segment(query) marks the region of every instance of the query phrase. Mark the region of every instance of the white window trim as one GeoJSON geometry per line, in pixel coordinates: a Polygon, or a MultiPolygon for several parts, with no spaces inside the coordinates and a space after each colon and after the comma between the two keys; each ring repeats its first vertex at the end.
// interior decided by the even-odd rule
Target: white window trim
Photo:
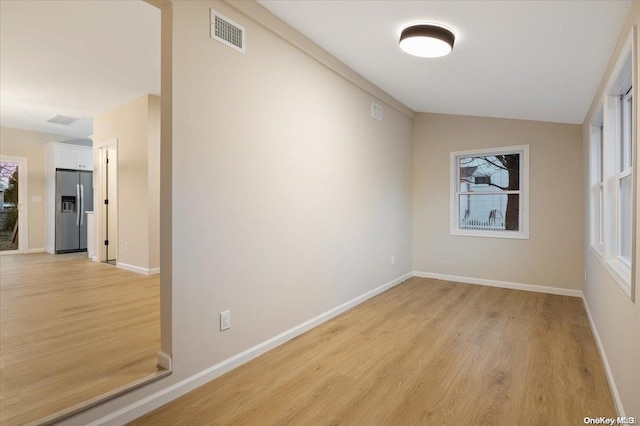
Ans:
{"type": "Polygon", "coordinates": [[[529,169],[530,145],[522,145],[490,148],[450,152],[450,235],[461,236],[481,237],[511,239],[529,239],[529,169]],[[459,198],[457,195],[457,157],[471,156],[481,154],[493,155],[505,153],[522,153],[520,164],[520,180],[519,231],[504,231],[474,230],[460,229],[458,221],[459,214],[458,210],[459,198]]]}
{"type": "Polygon", "coordinates": [[[589,240],[591,249],[594,255],[604,264],[604,186],[604,160],[603,113],[602,108],[595,113],[596,120],[592,121],[590,136],[590,163],[589,180],[590,232],[589,240]],[[602,199],[599,198],[602,191],[602,199]],[[600,211],[596,215],[596,210],[600,211]]]}
{"type": "MultiPolygon", "coordinates": [[[[603,263],[607,271],[631,300],[635,302],[635,287],[632,282],[632,271],[638,266],[632,263],[635,256],[635,249],[632,243],[631,265],[624,261],[618,256],[619,248],[619,208],[620,202],[617,189],[621,178],[628,174],[629,169],[619,172],[620,146],[621,131],[619,121],[621,112],[620,101],[621,81],[625,81],[623,73],[630,74],[632,87],[635,63],[632,56],[631,70],[625,70],[624,65],[630,55],[633,55],[633,30],[629,35],[609,79],[605,89],[602,103],[604,108],[603,120],[604,128],[604,147],[603,151],[604,167],[604,236],[603,263]]],[[[637,149],[637,97],[634,93],[633,99],[632,130],[632,139],[635,153],[637,149]]],[[[635,187],[632,191],[636,191],[635,187]]]]}

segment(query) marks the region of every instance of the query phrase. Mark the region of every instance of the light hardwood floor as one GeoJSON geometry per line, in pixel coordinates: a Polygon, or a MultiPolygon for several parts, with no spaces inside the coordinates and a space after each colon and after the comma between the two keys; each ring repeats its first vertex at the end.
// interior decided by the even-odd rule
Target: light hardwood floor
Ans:
{"type": "Polygon", "coordinates": [[[415,278],[396,287],[131,423],[135,425],[402,425],[581,425],[585,416],[616,416],[602,364],[580,299],[576,298],[415,278]]]}
{"type": "Polygon", "coordinates": [[[0,424],[8,426],[32,422],[147,376],[156,372],[156,355],[159,349],[160,336],[159,323],[159,276],[149,277],[88,260],[85,253],[59,255],[37,254],[0,256],[0,424]]]}

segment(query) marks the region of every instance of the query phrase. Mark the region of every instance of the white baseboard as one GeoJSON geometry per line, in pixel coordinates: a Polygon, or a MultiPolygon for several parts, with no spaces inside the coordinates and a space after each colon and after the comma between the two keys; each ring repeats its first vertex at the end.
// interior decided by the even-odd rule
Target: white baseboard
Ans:
{"type": "Polygon", "coordinates": [[[433,273],[414,271],[412,276],[424,278],[429,278],[464,283],[512,289],[551,294],[570,296],[577,297],[582,297],[582,292],[579,290],[568,289],[556,287],[551,287],[509,282],[483,279],[457,276],[433,273]]]}
{"type": "Polygon", "coordinates": [[[165,369],[166,370],[171,370],[172,368],[172,359],[170,355],[165,352],[161,350],[161,351],[158,352],[157,357],[157,365],[165,369]]]}
{"type": "Polygon", "coordinates": [[[160,270],[160,268],[154,268],[150,269],[136,266],[119,262],[117,262],[115,267],[122,269],[146,275],[150,275],[159,274],[160,270]]]}
{"type": "Polygon", "coordinates": [[[40,248],[34,248],[28,249],[27,248],[26,253],[42,253],[46,251],[44,247],[40,248]]]}
{"type": "Polygon", "coordinates": [[[91,423],[91,425],[124,424],[133,420],[171,401],[245,363],[319,325],[381,293],[399,284],[412,276],[412,273],[408,273],[336,307],[238,354],[153,394],[91,423]]]}
{"type": "Polygon", "coordinates": [[[625,414],[621,399],[615,383],[613,375],[607,358],[606,353],[588,305],[585,297],[583,297],[583,304],[589,320],[590,324],[605,370],[610,389],[615,403],[618,416],[623,417],[625,416],[625,414]]]}
{"type": "Polygon", "coordinates": [[[51,254],[55,254],[55,250],[54,247],[46,247],[45,250],[45,252],[51,254]]]}

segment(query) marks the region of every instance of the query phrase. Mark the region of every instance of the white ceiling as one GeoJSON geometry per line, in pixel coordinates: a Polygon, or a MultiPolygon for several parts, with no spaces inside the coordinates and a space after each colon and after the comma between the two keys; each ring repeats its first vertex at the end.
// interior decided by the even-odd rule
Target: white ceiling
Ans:
{"type": "Polygon", "coordinates": [[[322,1],[259,0],[261,4],[370,81],[415,111],[523,119],[569,123],[582,123],[608,63],[630,5],[628,1],[322,1]],[[401,30],[409,24],[417,22],[437,22],[451,27],[457,35],[453,53],[447,57],[434,59],[415,58],[404,53],[397,47],[401,30]]]}
{"type": "MultiPolygon", "coordinates": [[[[435,112],[573,123],[582,122],[602,76],[629,7],[628,1],[299,1],[261,0],[263,5],[362,75],[415,111],[435,112]],[[458,35],[452,55],[435,60],[410,57],[399,50],[397,43],[401,29],[408,24],[422,21],[436,21],[452,27],[458,35]]],[[[157,9],[141,1],[28,1],[0,1],[0,125],[82,138],[91,134],[91,116],[146,93],[160,95],[160,15],[157,9]],[[84,118],[69,127],[43,122],[54,113],[84,118]]]]}
{"type": "Polygon", "coordinates": [[[39,1],[0,1],[0,125],[68,136],[72,138],[85,138],[92,133],[92,116],[144,94],[160,95],[160,13],[158,9],[141,1],[39,1]],[[84,119],[67,126],[43,122],[54,114],[68,115],[84,119]]]}

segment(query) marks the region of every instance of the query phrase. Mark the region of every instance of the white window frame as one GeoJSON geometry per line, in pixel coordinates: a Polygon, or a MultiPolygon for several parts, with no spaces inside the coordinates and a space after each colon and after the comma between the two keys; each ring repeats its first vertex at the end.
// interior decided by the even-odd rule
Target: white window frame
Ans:
{"type": "Polygon", "coordinates": [[[604,153],[604,139],[603,112],[601,108],[596,114],[596,118],[592,122],[590,134],[590,206],[591,210],[590,219],[590,247],[602,262],[604,258],[604,153]]]}
{"type": "MultiPolygon", "coordinates": [[[[615,181],[616,191],[619,196],[622,180],[626,178],[630,179],[632,186],[631,194],[633,194],[633,170],[631,153],[633,144],[633,120],[632,116],[633,88],[630,88],[626,94],[620,96],[619,105],[619,122],[621,126],[621,138],[617,142],[617,150],[616,161],[620,163],[619,168],[615,176],[615,181]],[[631,128],[625,127],[624,124],[629,124],[631,128]]],[[[632,266],[632,253],[630,251],[628,260],[621,255],[622,247],[621,236],[624,231],[622,228],[620,207],[623,201],[618,200],[617,223],[617,228],[616,230],[618,238],[616,242],[616,252],[617,258],[629,268],[629,280],[632,266]]],[[[633,215],[633,206],[632,211],[627,213],[631,216],[633,215]]],[[[628,233],[633,234],[630,228],[628,233]]]]}
{"type": "MultiPolygon", "coordinates": [[[[623,141],[637,147],[637,99],[633,93],[636,89],[632,87],[634,71],[633,46],[632,32],[627,39],[609,80],[605,88],[603,100],[603,147],[604,171],[603,182],[604,202],[603,225],[603,257],[605,268],[631,300],[635,301],[635,287],[632,282],[632,273],[635,266],[633,260],[635,255],[633,243],[629,261],[620,256],[621,247],[620,183],[623,178],[632,175],[632,195],[635,190],[633,171],[630,157],[628,166],[621,167],[623,154],[623,141]],[[630,86],[632,95],[631,116],[631,138],[623,137],[622,119],[624,112],[623,103],[630,86]]],[[[632,200],[632,218],[635,213],[632,200]]],[[[632,236],[633,234],[633,218],[632,220],[632,236]]]]}
{"type": "MultiPolygon", "coordinates": [[[[529,166],[530,148],[528,144],[522,145],[501,147],[451,152],[450,155],[450,234],[458,236],[485,237],[494,238],[519,239],[529,239],[529,166]],[[458,185],[459,171],[459,158],[473,156],[492,156],[502,154],[512,154],[515,153],[520,153],[520,190],[514,192],[520,193],[519,202],[519,231],[503,230],[479,230],[461,229],[459,226],[459,197],[460,193],[458,185]]],[[[506,191],[503,193],[510,193],[506,191]]]]}

